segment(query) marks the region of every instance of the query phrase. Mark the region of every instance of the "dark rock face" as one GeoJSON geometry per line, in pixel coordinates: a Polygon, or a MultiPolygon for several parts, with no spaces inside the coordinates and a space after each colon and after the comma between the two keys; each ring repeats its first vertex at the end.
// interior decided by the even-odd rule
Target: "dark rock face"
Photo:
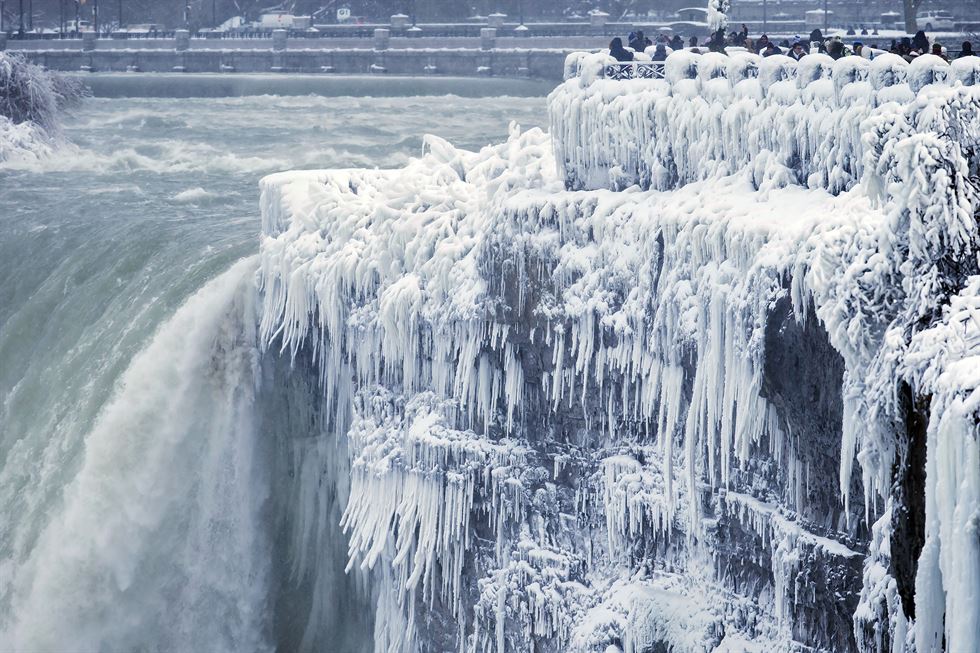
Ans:
{"type": "MultiPolygon", "coordinates": [[[[864,551],[868,535],[863,513],[863,489],[857,468],[851,475],[851,515],[844,515],[839,490],[840,448],[843,413],[841,390],[845,362],[831,346],[811,307],[803,325],[793,316],[790,298],[783,296],[771,309],[766,327],[764,372],[762,392],[787,426],[792,449],[809,474],[803,501],[797,508],[801,525],[816,533],[845,543],[858,551],[864,551]]],[[[800,640],[838,651],[856,650],[852,629],[852,619],[860,594],[863,557],[834,556],[819,547],[805,549],[794,580],[795,588],[805,600],[794,602],[794,636],[800,640]]]]}
{"type": "MultiPolygon", "coordinates": [[[[765,360],[762,394],[776,409],[789,428],[793,446],[800,460],[808,469],[811,483],[807,484],[805,503],[800,507],[801,517],[820,526],[833,529],[848,522],[843,510],[838,483],[840,464],[840,449],[843,408],[841,391],[845,362],[831,345],[811,307],[803,325],[794,318],[790,298],[784,295],[771,309],[766,327],[765,344],[765,360]]],[[[863,490],[856,465],[851,482],[851,512],[849,523],[861,531],[853,534],[864,539],[868,536],[863,522],[863,490]]]]}
{"type": "Polygon", "coordinates": [[[894,480],[893,492],[894,502],[891,547],[891,575],[895,578],[905,615],[910,618],[915,617],[914,594],[918,561],[925,539],[926,430],[928,423],[928,411],[929,399],[915,399],[907,384],[902,383],[899,397],[905,410],[906,430],[899,439],[899,453],[893,474],[894,480]]]}

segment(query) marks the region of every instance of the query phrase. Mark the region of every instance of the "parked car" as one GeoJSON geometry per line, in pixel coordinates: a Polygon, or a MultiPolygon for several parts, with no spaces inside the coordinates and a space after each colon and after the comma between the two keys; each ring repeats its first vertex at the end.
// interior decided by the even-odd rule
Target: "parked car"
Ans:
{"type": "Polygon", "coordinates": [[[66,27],[65,29],[66,33],[89,32],[93,30],[93,27],[91,22],[87,20],[80,20],[76,22],[75,20],[70,20],[66,22],[66,27]]]}
{"type": "Polygon", "coordinates": [[[952,31],[954,28],[954,19],[951,13],[946,10],[928,10],[917,13],[916,22],[919,28],[928,31],[952,31]]]}

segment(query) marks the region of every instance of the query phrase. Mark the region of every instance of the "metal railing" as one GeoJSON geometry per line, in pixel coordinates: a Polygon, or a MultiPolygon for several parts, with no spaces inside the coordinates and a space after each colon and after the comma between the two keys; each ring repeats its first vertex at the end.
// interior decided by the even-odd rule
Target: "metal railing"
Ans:
{"type": "Polygon", "coordinates": [[[603,77],[610,79],[617,80],[640,79],[665,79],[665,62],[635,62],[620,62],[613,64],[607,64],[603,70],[603,77]]]}

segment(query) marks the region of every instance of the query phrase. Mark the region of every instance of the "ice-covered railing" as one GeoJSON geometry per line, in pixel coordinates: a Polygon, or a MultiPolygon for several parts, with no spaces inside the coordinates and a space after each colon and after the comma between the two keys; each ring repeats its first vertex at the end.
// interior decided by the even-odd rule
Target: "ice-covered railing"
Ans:
{"type": "Polygon", "coordinates": [[[851,187],[861,179],[866,152],[860,125],[881,107],[893,103],[908,105],[925,89],[935,86],[977,86],[980,81],[980,65],[968,57],[950,64],[932,55],[921,56],[910,65],[897,55],[883,54],[872,60],[849,56],[836,61],[823,54],[808,55],[798,62],[781,55],[767,57],[741,52],[728,55],[680,51],[671,53],[663,64],[644,62],[619,64],[606,54],[572,53],[566,61],[566,80],[550,97],[551,127],[559,166],[568,188],[624,188],[630,185],[666,189],[720,173],[729,174],[742,169],[752,169],[757,188],[774,181],[824,188],[836,193],[851,187]],[[663,66],[663,79],[654,79],[640,72],[652,66],[663,66]],[[609,69],[632,71],[619,76],[606,74],[609,69]]]}
{"type": "Polygon", "coordinates": [[[639,61],[635,62],[619,62],[607,64],[603,69],[603,77],[614,80],[637,79],[664,79],[665,75],[665,64],[661,62],[646,62],[639,61]]]}

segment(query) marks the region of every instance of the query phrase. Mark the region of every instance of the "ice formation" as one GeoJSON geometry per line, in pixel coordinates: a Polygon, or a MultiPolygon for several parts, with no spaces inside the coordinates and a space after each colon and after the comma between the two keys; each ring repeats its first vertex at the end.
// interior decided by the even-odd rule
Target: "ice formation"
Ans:
{"type": "Polygon", "coordinates": [[[81,84],[76,81],[47,71],[18,57],[0,52],[0,163],[18,157],[36,158],[51,150],[51,139],[59,132],[58,113],[78,100],[83,92],[81,84]]]}
{"type": "Polygon", "coordinates": [[[260,342],[315,370],[350,458],[336,465],[351,573],[364,573],[376,587],[376,651],[904,651],[980,651],[980,463],[978,449],[980,271],[977,240],[980,95],[976,68],[924,56],[911,65],[887,54],[868,60],[677,54],[669,56],[664,80],[603,80],[604,55],[573,55],[566,66],[569,78],[550,95],[551,133],[513,129],[507,142],[470,153],[428,136],[423,156],[400,169],[315,171],[273,175],[262,182],[263,235],[258,276],[262,299],[260,342]]]}

